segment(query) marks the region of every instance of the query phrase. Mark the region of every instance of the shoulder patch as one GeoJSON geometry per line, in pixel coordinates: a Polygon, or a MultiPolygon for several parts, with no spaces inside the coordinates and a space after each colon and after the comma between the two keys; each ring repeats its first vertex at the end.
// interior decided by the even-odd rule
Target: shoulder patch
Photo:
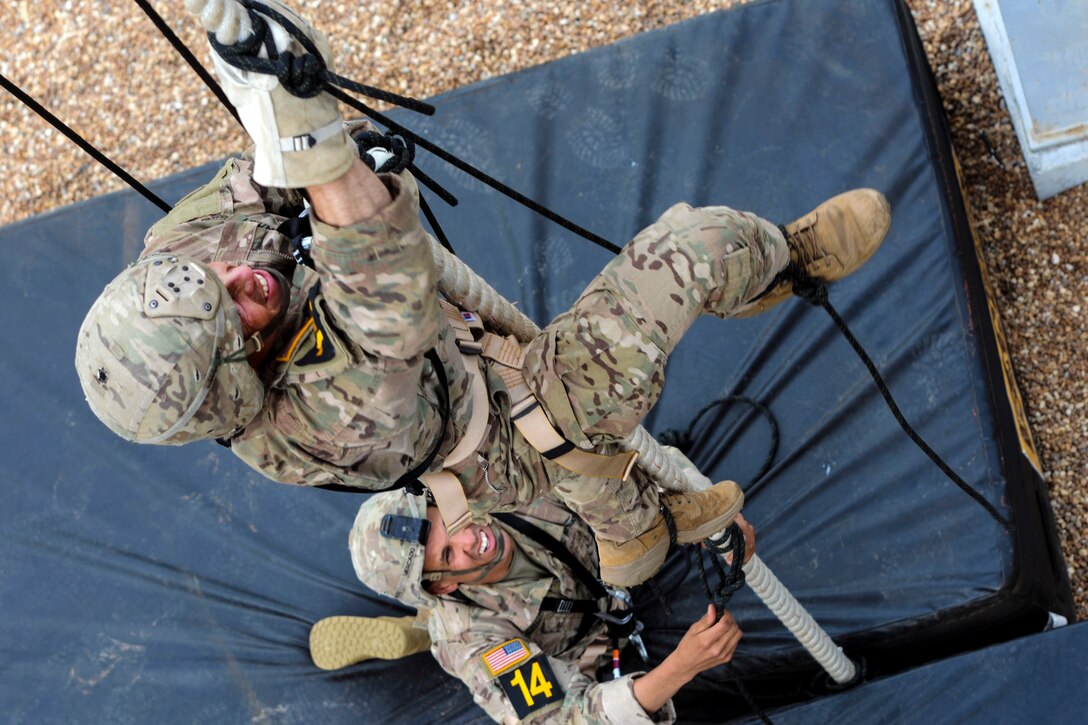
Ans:
{"type": "Polygon", "coordinates": [[[523,640],[517,638],[506,641],[481,655],[483,663],[491,677],[506,671],[529,658],[531,653],[523,640]]]}
{"type": "Polygon", "coordinates": [[[519,719],[524,719],[531,713],[553,703],[562,701],[565,695],[556,678],[547,656],[541,654],[525,662],[512,671],[502,674],[498,679],[504,692],[519,719]]]}
{"type": "Polygon", "coordinates": [[[277,360],[284,362],[289,362],[296,370],[304,372],[324,369],[332,365],[339,368],[348,362],[348,356],[335,332],[331,334],[324,317],[323,300],[318,296],[319,284],[310,289],[305,316],[301,326],[284,352],[277,360]]]}

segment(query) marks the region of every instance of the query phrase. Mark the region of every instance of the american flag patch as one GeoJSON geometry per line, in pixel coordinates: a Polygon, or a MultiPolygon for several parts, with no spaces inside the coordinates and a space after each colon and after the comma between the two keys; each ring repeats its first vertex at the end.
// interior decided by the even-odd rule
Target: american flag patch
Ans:
{"type": "Polygon", "coordinates": [[[529,658],[531,654],[524,642],[520,639],[515,639],[505,642],[480,656],[493,677],[529,658]]]}

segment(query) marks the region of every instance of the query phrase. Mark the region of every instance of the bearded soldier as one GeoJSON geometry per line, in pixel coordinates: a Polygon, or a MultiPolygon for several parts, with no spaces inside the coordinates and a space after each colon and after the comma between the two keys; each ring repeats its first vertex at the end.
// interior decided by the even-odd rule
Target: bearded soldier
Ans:
{"type": "MultiPolygon", "coordinates": [[[[741,508],[743,494],[728,480],[696,495],[661,494],[617,445],[637,427],[661,394],[667,357],[689,326],[703,312],[723,317],[760,312],[790,297],[796,273],[833,281],[859,268],[877,250],[890,224],[889,205],[877,191],[858,190],[837,196],[785,228],[731,208],[675,205],[633,239],[566,311],[525,346],[497,335],[439,297],[430,239],[419,221],[417,187],[409,173],[374,172],[363,161],[328,92],[304,98],[290,94],[275,77],[230,65],[213,41],[215,68],[255,145],[252,154],[230,160],[210,183],[189,195],[148,232],[140,259],[107,285],[78,332],[76,366],[88,403],[103,423],[130,442],[171,444],[216,438],[269,479],[292,484],[379,490],[425,482],[452,533],[483,512],[519,508],[550,491],[594,529],[603,579],[617,585],[635,585],[654,573],[666,556],[672,522],[677,542],[693,543],[727,526],[741,508]],[[294,262],[288,240],[306,201],[310,207],[312,268],[294,262]]],[[[260,57],[329,53],[325,38],[280,3],[268,2],[255,27],[254,51],[260,57]]]]}

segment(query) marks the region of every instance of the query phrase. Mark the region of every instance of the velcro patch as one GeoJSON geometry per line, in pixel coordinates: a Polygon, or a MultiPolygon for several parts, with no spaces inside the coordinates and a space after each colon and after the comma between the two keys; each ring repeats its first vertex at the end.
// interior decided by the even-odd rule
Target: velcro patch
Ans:
{"type": "Polygon", "coordinates": [[[512,639],[497,646],[480,656],[491,677],[498,675],[530,657],[531,653],[523,640],[519,639],[512,639]]]}
{"type": "Polygon", "coordinates": [[[553,703],[562,701],[565,694],[558,682],[546,656],[541,654],[520,665],[514,670],[501,675],[498,680],[518,718],[523,719],[531,713],[553,703]]]}

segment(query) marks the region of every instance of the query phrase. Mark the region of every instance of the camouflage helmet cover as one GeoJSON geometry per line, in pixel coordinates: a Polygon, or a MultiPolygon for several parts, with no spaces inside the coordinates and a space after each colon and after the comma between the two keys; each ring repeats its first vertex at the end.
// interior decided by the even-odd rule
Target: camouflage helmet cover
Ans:
{"type": "Polygon", "coordinates": [[[360,581],[373,591],[417,608],[435,608],[438,604],[438,599],[423,587],[423,578],[425,548],[424,543],[386,536],[382,532],[382,525],[387,515],[426,519],[426,497],[413,495],[403,490],[379,492],[371,496],[361,505],[349,536],[349,547],[355,572],[360,581]]]}
{"type": "Polygon", "coordinates": [[[194,440],[229,436],[252,421],[263,405],[263,384],[246,360],[244,330],[229,293],[213,271],[195,260],[172,254],[154,254],[139,261],[114,278],[92,306],[79,330],[75,362],[80,381],[91,409],[111,430],[129,441],[141,443],[181,444],[194,440]]]}

